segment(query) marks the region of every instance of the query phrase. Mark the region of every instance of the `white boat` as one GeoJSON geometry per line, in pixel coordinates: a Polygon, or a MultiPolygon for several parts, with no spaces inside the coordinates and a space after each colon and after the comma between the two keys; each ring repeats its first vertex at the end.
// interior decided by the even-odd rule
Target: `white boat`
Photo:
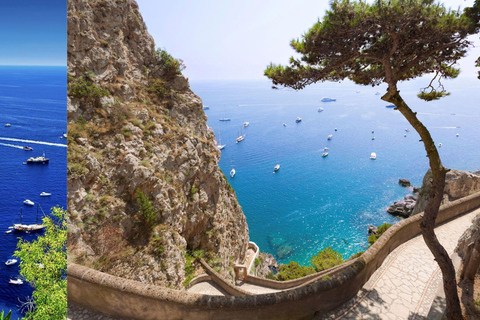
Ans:
{"type": "Polygon", "coordinates": [[[232,170],[230,172],[230,177],[234,178],[233,177],[235,176],[236,172],[234,168],[232,168],[232,170]]]}
{"type": "Polygon", "coordinates": [[[459,137],[459,134],[457,132],[456,137],[459,137]]]}
{"type": "Polygon", "coordinates": [[[63,137],[66,138],[67,138],[67,133],[63,133],[63,137]]]}
{"type": "Polygon", "coordinates": [[[221,145],[220,142],[217,146],[218,149],[221,150],[226,146],[225,144],[221,145]]]}
{"type": "Polygon", "coordinates": [[[322,112],[324,109],[321,107],[319,107],[317,111],[320,112],[322,112]]]}
{"type": "Polygon", "coordinates": [[[330,149],[328,147],[324,147],[324,151],[326,151],[330,149]]]}
{"type": "Polygon", "coordinates": [[[407,128],[405,128],[406,133],[407,132],[409,132],[411,131],[407,128]]]}
{"type": "Polygon", "coordinates": [[[243,125],[244,127],[248,127],[249,126],[249,122],[244,122],[243,125]]]}
{"type": "Polygon", "coordinates": [[[336,128],[333,130],[337,131],[339,129],[336,128]]]}
{"type": "Polygon", "coordinates": [[[277,164],[274,168],[274,173],[280,169],[280,164],[277,164]]]}
{"type": "Polygon", "coordinates": [[[45,157],[45,152],[43,152],[43,156],[35,157],[31,157],[28,159],[26,161],[27,164],[36,164],[34,163],[48,164],[50,159],[45,157]]]}
{"type": "Polygon", "coordinates": [[[23,281],[20,279],[12,280],[11,278],[9,281],[10,284],[21,285],[23,284],[23,281]]]}
{"type": "Polygon", "coordinates": [[[204,104],[203,109],[204,110],[209,110],[209,106],[205,106],[204,104]]]}
{"type": "Polygon", "coordinates": [[[333,135],[330,134],[327,138],[327,140],[332,140],[333,136],[333,135]]]}
{"type": "Polygon", "coordinates": [[[376,92],[375,95],[380,95],[380,92],[376,92]]]}
{"type": "Polygon", "coordinates": [[[328,152],[324,152],[322,155],[322,157],[327,157],[328,156],[328,152]]]}
{"type": "Polygon", "coordinates": [[[51,193],[43,192],[39,195],[41,196],[45,196],[43,197],[47,196],[51,196],[51,193]]]}
{"type": "Polygon", "coordinates": [[[404,137],[407,137],[407,134],[404,134],[404,137]]]}
{"type": "Polygon", "coordinates": [[[321,102],[331,102],[336,101],[336,99],[327,97],[323,97],[321,100],[321,102]]]}
{"type": "Polygon", "coordinates": [[[372,152],[370,158],[370,159],[375,160],[376,158],[376,153],[374,152],[372,152]]]}
{"type": "Polygon", "coordinates": [[[240,132],[236,132],[238,133],[238,137],[236,139],[236,143],[238,143],[244,140],[245,138],[245,134],[243,134],[243,130],[241,129],[240,128],[240,132]]]}
{"type": "Polygon", "coordinates": [[[37,210],[36,223],[34,224],[28,224],[30,225],[23,224],[23,218],[22,209],[20,212],[20,223],[18,224],[14,224],[12,229],[16,232],[25,232],[29,233],[30,232],[42,231],[45,227],[45,225],[38,224],[38,212],[39,204],[37,204],[37,210]]]}
{"type": "Polygon", "coordinates": [[[375,140],[375,139],[374,135],[371,139],[371,140],[375,140]]]}
{"type": "Polygon", "coordinates": [[[395,108],[395,105],[394,104],[390,104],[385,106],[387,108],[395,108]]]}
{"type": "Polygon", "coordinates": [[[5,127],[10,127],[11,125],[12,124],[9,123],[5,124],[5,127]]]}
{"type": "Polygon", "coordinates": [[[33,151],[33,148],[29,146],[25,146],[22,148],[26,151],[33,151]]]}
{"type": "Polygon", "coordinates": [[[229,121],[232,119],[228,118],[220,118],[219,121],[229,121]]]}
{"type": "Polygon", "coordinates": [[[438,146],[441,147],[442,147],[442,143],[439,143],[438,146]]]}
{"type": "Polygon", "coordinates": [[[15,259],[8,259],[5,263],[5,265],[10,266],[8,265],[13,265],[17,263],[17,260],[15,259]]]}
{"type": "Polygon", "coordinates": [[[9,234],[7,233],[12,233],[12,230],[8,230],[4,232],[6,233],[9,234]]]}
{"type": "Polygon", "coordinates": [[[288,125],[285,123],[283,123],[283,126],[286,127],[288,125]]]}
{"type": "Polygon", "coordinates": [[[27,205],[32,206],[34,205],[34,202],[28,199],[25,199],[23,203],[27,205]]]}
{"type": "Polygon", "coordinates": [[[297,117],[295,121],[297,123],[302,121],[302,118],[298,117],[297,117]]]}

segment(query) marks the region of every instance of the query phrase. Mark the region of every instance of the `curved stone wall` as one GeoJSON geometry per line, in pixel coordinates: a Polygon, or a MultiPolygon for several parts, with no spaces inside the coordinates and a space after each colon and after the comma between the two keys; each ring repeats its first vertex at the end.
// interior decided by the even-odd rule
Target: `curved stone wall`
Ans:
{"type": "MultiPolygon", "coordinates": [[[[294,287],[281,292],[257,295],[212,296],[190,293],[146,284],[113,276],[72,263],[68,264],[68,299],[82,305],[111,315],[139,319],[248,319],[310,319],[312,316],[330,311],[352,298],[382,263],[387,255],[398,246],[420,233],[419,223],[421,219],[421,213],[395,224],[373,245],[360,257],[322,273],[320,278],[318,274],[314,277],[310,276],[297,281],[294,287]],[[329,275],[328,279],[322,279],[325,275],[329,275]]],[[[441,207],[437,220],[437,225],[471,210],[480,207],[480,192],[455,201],[441,207]]],[[[281,282],[268,283],[269,287],[283,289],[281,282]]]]}

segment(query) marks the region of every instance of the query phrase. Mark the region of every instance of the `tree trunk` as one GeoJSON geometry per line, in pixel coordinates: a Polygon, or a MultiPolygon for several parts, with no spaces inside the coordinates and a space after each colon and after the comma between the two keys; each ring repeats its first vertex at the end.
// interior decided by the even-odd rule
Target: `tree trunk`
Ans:
{"type": "Polygon", "coordinates": [[[445,185],[445,177],[447,170],[442,164],[435,144],[427,128],[418,119],[415,112],[412,111],[404,101],[396,88],[390,87],[382,99],[388,102],[393,103],[396,107],[419,134],[424,145],[432,172],[433,178],[431,179],[432,187],[430,193],[430,198],[424,212],[422,221],[420,225],[425,242],[432,253],[442,272],[444,289],[446,298],[446,309],[445,314],[448,319],[462,319],[460,303],[458,295],[455,270],[452,262],[448,254],[437,238],[434,231],[435,223],[441,202],[443,198],[443,193],[445,185]]]}

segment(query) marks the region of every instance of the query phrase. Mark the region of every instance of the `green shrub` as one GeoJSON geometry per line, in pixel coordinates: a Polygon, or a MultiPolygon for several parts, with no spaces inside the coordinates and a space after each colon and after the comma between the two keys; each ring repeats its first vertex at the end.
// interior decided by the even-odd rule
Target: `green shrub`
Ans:
{"type": "Polygon", "coordinates": [[[254,263],[254,268],[256,268],[261,264],[261,260],[259,258],[255,258],[254,263]]]}
{"type": "Polygon", "coordinates": [[[194,267],[192,262],[195,259],[190,253],[186,252],[185,255],[186,262],[185,265],[185,281],[183,282],[183,286],[186,287],[187,287],[190,282],[194,277],[195,268],[194,267]]]}
{"type": "Polygon", "coordinates": [[[380,226],[377,227],[377,231],[376,233],[371,235],[368,237],[368,241],[370,244],[370,246],[374,244],[382,234],[392,226],[392,225],[388,223],[385,223],[380,226]]]}
{"type": "Polygon", "coordinates": [[[155,210],[149,198],[138,188],[136,193],[137,197],[137,201],[139,205],[139,217],[141,221],[147,229],[149,231],[151,231],[155,225],[157,221],[157,210],[155,210]]]}
{"type": "Polygon", "coordinates": [[[335,251],[330,247],[326,247],[323,251],[319,251],[317,255],[313,256],[310,261],[313,266],[317,272],[327,269],[342,263],[344,262],[341,254],[335,251]]]}
{"type": "Polygon", "coordinates": [[[89,102],[93,102],[97,101],[101,97],[110,95],[109,91],[96,85],[91,79],[91,77],[94,77],[93,73],[86,73],[81,76],[76,78],[69,74],[67,74],[67,89],[68,95],[89,102]]]}
{"type": "Polygon", "coordinates": [[[276,274],[276,279],[280,281],[285,281],[294,279],[306,276],[307,275],[313,274],[315,273],[315,269],[311,266],[300,266],[296,261],[292,261],[288,263],[290,264],[282,265],[281,264],[280,269],[277,275],[276,274]]]}
{"type": "Polygon", "coordinates": [[[181,74],[181,72],[185,69],[185,65],[184,65],[182,60],[175,59],[169,53],[162,49],[158,48],[155,53],[158,60],[161,64],[164,77],[169,81],[173,79],[177,74],[181,74]]]}
{"type": "Polygon", "coordinates": [[[358,252],[349,257],[348,261],[349,260],[352,260],[361,256],[365,251],[362,251],[358,252]]]}

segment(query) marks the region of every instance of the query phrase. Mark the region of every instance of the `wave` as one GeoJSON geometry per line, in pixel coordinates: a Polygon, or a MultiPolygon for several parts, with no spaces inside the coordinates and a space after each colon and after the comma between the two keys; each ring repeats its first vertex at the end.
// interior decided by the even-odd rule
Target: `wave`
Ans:
{"type": "Polygon", "coordinates": [[[9,144],[0,143],[0,145],[5,146],[16,148],[21,149],[23,149],[23,146],[21,146],[9,144]]]}
{"type": "Polygon", "coordinates": [[[11,141],[17,142],[21,142],[33,144],[38,144],[54,146],[63,147],[67,147],[67,145],[65,144],[54,143],[41,141],[31,140],[26,139],[22,139],[10,138],[0,137],[0,140],[11,141]]]}

